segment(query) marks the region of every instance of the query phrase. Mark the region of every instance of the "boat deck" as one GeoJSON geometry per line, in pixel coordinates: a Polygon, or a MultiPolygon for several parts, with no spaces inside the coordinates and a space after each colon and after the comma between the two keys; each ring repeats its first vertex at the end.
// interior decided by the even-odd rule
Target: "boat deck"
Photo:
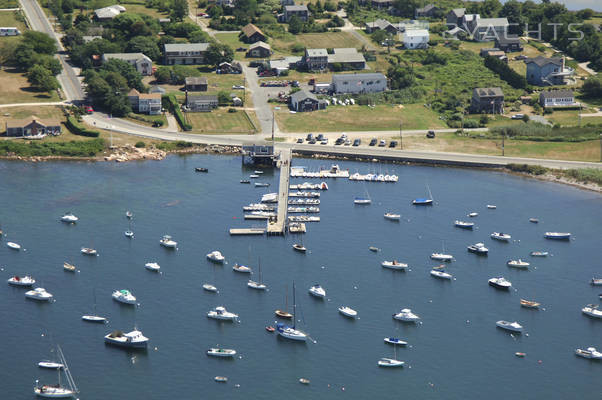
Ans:
{"type": "Polygon", "coordinates": [[[275,221],[268,221],[267,230],[268,235],[284,235],[286,230],[287,216],[287,208],[289,189],[290,176],[291,158],[291,149],[283,149],[280,154],[280,158],[279,162],[280,172],[279,182],[277,216],[275,221]]]}

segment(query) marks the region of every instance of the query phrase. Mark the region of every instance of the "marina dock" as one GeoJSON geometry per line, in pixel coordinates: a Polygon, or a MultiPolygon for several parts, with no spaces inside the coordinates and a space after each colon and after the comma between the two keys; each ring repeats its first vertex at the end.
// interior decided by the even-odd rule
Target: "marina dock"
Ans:
{"type": "Polygon", "coordinates": [[[288,199],[290,178],[291,156],[291,149],[281,149],[279,164],[280,171],[278,197],[277,216],[275,222],[273,219],[268,221],[267,230],[268,235],[284,235],[286,230],[287,220],[288,199]]]}
{"type": "Polygon", "coordinates": [[[266,232],[266,228],[232,228],[229,230],[229,234],[234,236],[235,235],[262,235],[266,232]]]}

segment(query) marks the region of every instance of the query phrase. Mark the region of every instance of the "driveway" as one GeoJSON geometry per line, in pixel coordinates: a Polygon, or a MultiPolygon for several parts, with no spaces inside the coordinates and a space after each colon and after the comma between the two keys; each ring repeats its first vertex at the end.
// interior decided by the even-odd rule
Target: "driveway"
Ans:
{"type": "MultiPolygon", "coordinates": [[[[250,90],[256,115],[260,123],[259,132],[263,134],[271,134],[272,130],[272,122],[274,123],[274,134],[279,133],[278,127],[275,121],[273,122],[273,114],[270,106],[268,102],[268,93],[259,86],[259,79],[255,68],[251,68],[245,63],[241,63],[243,66],[243,73],[246,79],[246,86],[248,90],[250,90]]],[[[276,88],[279,89],[277,92],[287,88],[276,88]]]]}

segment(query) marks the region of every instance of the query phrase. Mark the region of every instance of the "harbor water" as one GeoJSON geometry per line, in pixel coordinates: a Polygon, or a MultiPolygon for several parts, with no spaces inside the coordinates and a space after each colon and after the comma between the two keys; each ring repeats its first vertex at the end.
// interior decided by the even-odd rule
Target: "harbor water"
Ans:
{"type": "MultiPolygon", "coordinates": [[[[400,177],[397,183],[352,182],[346,179],[328,179],[329,190],[321,192],[320,223],[308,223],[303,240],[307,254],[295,253],[291,247],[300,237],[229,236],[228,229],[262,225],[264,221],[244,221],[242,206],[259,201],[262,194],[278,190],[278,170],[269,170],[247,185],[238,183],[254,172],[241,166],[240,157],[193,155],[156,161],[124,163],[52,162],[40,163],[0,162],[0,225],[5,234],[0,242],[0,278],[30,274],[56,298],[48,304],[25,299],[23,287],[0,286],[0,353],[6,365],[2,369],[3,399],[34,399],[33,383],[56,384],[56,372],[38,369],[37,362],[53,358],[52,347],[60,343],[80,392],[79,399],[265,399],[285,395],[297,399],[396,399],[535,398],[558,399],[600,399],[602,364],[574,356],[575,348],[602,347],[602,320],[592,320],[580,312],[587,303],[598,304],[602,288],[589,285],[591,277],[602,277],[601,249],[602,197],[597,193],[490,171],[340,161],[339,166],[352,172],[394,173],[400,177]],[[304,344],[287,341],[264,329],[275,324],[274,310],[287,306],[292,313],[293,281],[296,287],[297,325],[313,339],[304,344]],[[136,325],[150,339],[148,351],[130,351],[105,345],[102,337],[113,330],[131,331],[136,325]],[[436,264],[428,256],[443,249],[457,259],[445,269],[456,279],[441,282],[428,274],[436,264]],[[408,341],[408,347],[397,346],[397,359],[407,362],[402,369],[377,368],[379,357],[394,357],[394,348],[382,340],[390,336],[408,341]],[[251,266],[258,281],[258,258],[267,292],[247,288],[248,275],[231,270],[235,262],[251,266]],[[239,322],[220,322],[206,318],[207,311],[221,305],[240,316],[239,322]],[[121,305],[110,298],[115,289],[130,289],[140,302],[138,307],[121,305]],[[237,349],[236,359],[211,358],[205,355],[209,346],[237,349]],[[419,324],[396,322],[391,315],[407,307],[422,318],[419,324]],[[95,293],[98,313],[110,319],[107,325],[84,323],[80,317],[93,311],[95,293]],[[518,321],[526,330],[520,336],[495,327],[498,320],[518,321]],[[487,286],[488,279],[499,275],[513,282],[508,293],[487,286]],[[406,273],[381,268],[380,262],[394,259],[411,265],[406,273]],[[551,241],[543,238],[545,231],[572,232],[571,241],[551,241]],[[468,253],[467,246],[481,241],[490,249],[487,258],[468,253]],[[427,184],[435,200],[432,207],[413,207],[412,199],[428,196],[427,184]],[[326,289],[326,300],[309,297],[308,288],[317,282],[326,289]],[[219,249],[228,261],[223,265],[209,263],[205,254],[219,249]],[[532,263],[527,271],[508,268],[506,261],[521,258],[532,263]],[[343,304],[358,311],[358,320],[345,319],[336,309],[343,304]],[[179,243],[176,251],[159,246],[162,235],[170,235],[179,243]],[[520,308],[520,298],[541,302],[541,310],[520,308]],[[69,210],[81,219],[72,226],[58,221],[69,210]],[[489,239],[493,231],[512,234],[508,244],[489,239]],[[476,223],[473,231],[454,228],[456,218],[476,223]],[[353,198],[369,194],[372,205],[354,205],[353,198]],[[124,213],[131,209],[133,240],[123,236],[130,225],[124,213]],[[402,214],[399,223],[382,218],[385,211],[402,214]],[[80,247],[97,248],[99,257],[81,255],[80,247]],[[65,272],[61,266],[66,261],[76,265],[78,273],[65,272]],[[535,249],[551,253],[546,259],[528,256],[535,249]],[[147,262],[158,262],[161,273],[145,270],[147,262]],[[203,291],[202,283],[214,283],[220,293],[203,291]],[[9,241],[21,244],[22,251],[13,251],[5,245],[9,241]],[[214,382],[216,375],[229,377],[228,384],[214,382]],[[254,181],[271,183],[270,187],[255,188],[254,181]],[[208,174],[193,171],[198,166],[209,168],[208,174]],[[301,377],[311,380],[309,386],[298,383],[301,377]]],[[[294,159],[292,164],[314,170],[331,165],[325,160],[294,159]]]]}

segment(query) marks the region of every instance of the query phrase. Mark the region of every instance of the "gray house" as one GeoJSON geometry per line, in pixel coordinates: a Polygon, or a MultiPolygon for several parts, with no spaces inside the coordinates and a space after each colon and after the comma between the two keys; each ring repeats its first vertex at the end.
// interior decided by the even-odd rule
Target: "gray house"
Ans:
{"type": "Polygon", "coordinates": [[[366,68],[366,62],[365,57],[354,48],[334,48],[332,54],[328,54],[328,64],[331,69],[336,70],[338,65],[345,70],[362,70],[366,68]]]}
{"type": "Polygon", "coordinates": [[[306,49],[304,57],[303,62],[308,70],[312,71],[317,70],[325,70],[328,66],[328,54],[326,49],[306,49]]]}
{"type": "Polygon", "coordinates": [[[183,64],[204,64],[205,54],[209,46],[209,43],[173,43],[164,45],[164,62],[166,65],[183,64]]]}
{"type": "Polygon", "coordinates": [[[152,75],[152,60],[148,57],[142,53],[105,53],[102,57],[103,64],[111,59],[119,59],[127,62],[136,68],[137,71],[143,75],[148,76],[152,75]]]}
{"type": "Polygon", "coordinates": [[[439,10],[440,9],[433,4],[429,4],[421,8],[417,8],[415,11],[415,17],[416,19],[421,18],[425,18],[434,17],[435,15],[439,10]]]}
{"type": "Polygon", "coordinates": [[[540,105],[545,108],[546,107],[550,108],[559,107],[573,107],[579,104],[575,102],[574,91],[566,89],[564,90],[558,90],[542,91],[540,94],[540,105]]]}
{"type": "Polygon", "coordinates": [[[466,9],[464,8],[456,8],[458,9],[453,9],[447,14],[446,19],[446,24],[450,29],[454,27],[458,27],[462,28],[462,20],[464,16],[466,9]]]}
{"type": "Polygon", "coordinates": [[[505,36],[501,36],[495,39],[495,47],[505,52],[513,52],[522,51],[523,47],[518,36],[513,36],[507,35],[505,36]]]}
{"type": "Polygon", "coordinates": [[[333,74],[331,88],[333,93],[338,94],[351,93],[349,94],[384,92],[387,88],[387,78],[381,73],[356,73],[352,74],[333,74]]]}
{"type": "Polygon", "coordinates": [[[306,5],[289,5],[284,7],[284,11],[283,18],[285,22],[289,22],[293,15],[298,17],[301,21],[306,22],[309,18],[309,11],[306,5]]]}
{"type": "Polygon", "coordinates": [[[205,77],[186,77],[185,80],[185,90],[188,91],[207,91],[208,89],[208,79],[205,77]]]}
{"type": "Polygon", "coordinates": [[[321,109],[325,109],[328,103],[323,100],[318,100],[315,95],[304,90],[299,90],[301,91],[296,92],[290,96],[290,105],[291,109],[297,112],[306,112],[313,111],[321,109]]]}
{"type": "Polygon", "coordinates": [[[191,112],[209,112],[218,107],[218,102],[217,95],[189,95],[187,91],[186,96],[186,100],[185,104],[184,111],[191,112]]]}
{"type": "Polygon", "coordinates": [[[372,33],[378,30],[383,30],[391,34],[395,34],[398,32],[398,28],[394,25],[388,21],[383,19],[378,19],[374,21],[366,23],[366,33],[372,33]]]}
{"type": "Polygon", "coordinates": [[[10,137],[18,137],[42,135],[59,135],[61,132],[61,126],[59,120],[41,120],[35,116],[20,120],[10,120],[6,122],[6,135],[10,137]]]}
{"type": "Polygon", "coordinates": [[[475,41],[488,41],[507,36],[507,32],[509,25],[507,18],[482,18],[478,15],[475,17],[476,24],[471,27],[468,33],[473,35],[475,41]]]}
{"type": "Polygon", "coordinates": [[[529,58],[525,60],[527,67],[527,79],[528,83],[539,86],[558,85],[565,85],[565,78],[574,75],[574,69],[565,66],[564,58],[548,58],[541,56],[533,58],[529,58]]]}
{"type": "Polygon", "coordinates": [[[471,103],[471,112],[476,113],[486,113],[497,114],[495,113],[503,114],[504,110],[504,95],[502,89],[498,87],[493,88],[474,88],[471,103]]]}

